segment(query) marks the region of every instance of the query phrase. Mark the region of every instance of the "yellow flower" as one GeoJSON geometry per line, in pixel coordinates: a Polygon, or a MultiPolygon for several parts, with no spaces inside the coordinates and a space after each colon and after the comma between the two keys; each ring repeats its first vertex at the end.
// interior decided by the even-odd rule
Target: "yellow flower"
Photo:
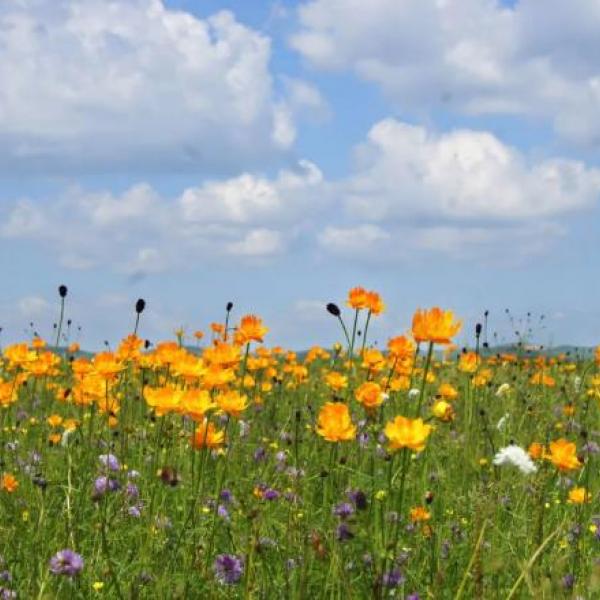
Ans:
{"type": "Polygon", "coordinates": [[[334,442],[351,440],[355,438],[356,432],[356,428],[351,420],[350,413],[347,405],[340,402],[327,402],[321,409],[318,418],[318,422],[317,433],[328,441],[334,442]]]}
{"type": "Polygon", "coordinates": [[[550,453],[546,457],[561,471],[565,471],[578,469],[582,466],[576,454],[576,444],[561,437],[559,440],[551,442],[549,446],[550,453]]]}
{"type": "Polygon", "coordinates": [[[568,503],[573,504],[580,504],[587,503],[591,502],[591,494],[587,491],[585,487],[575,487],[569,491],[568,499],[568,503]]]}
{"type": "Polygon", "coordinates": [[[97,581],[92,584],[92,588],[97,592],[101,591],[104,587],[104,582],[98,581],[97,581]]]}
{"type": "Polygon", "coordinates": [[[325,375],[325,381],[328,387],[335,391],[339,391],[347,387],[347,377],[338,372],[332,371],[325,375]]]}
{"type": "Polygon", "coordinates": [[[413,338],[418,342],[428,342],[442,344],[446,344],[450,343],[452,337],[456,335],[460,330],[462,326],[462,321],[455,321],[454,315],[452,311],[444,311],[437,307],[427,310],[418,309],[413,316],[412,329],[413,338]]]}
{"type": "Polygon", "coordinates": [[[385,426],[384,433],[390,442],[389,449],[393,451],[403,448],[408,448],[416,452],[423,451],[427,439],[433,429],[431,425],[425,424],[421,418],[411,419],[401,416],[397,416],[393,421],[389,421],[385,426]]]}
{"type": "Polygon", "coordinates": [[[452,421],[454,418],[454,410],[451,404],[443,400],[439,400],[433,405],[432,410],[433,415],[440,420],[446,422],[452,421]]]}

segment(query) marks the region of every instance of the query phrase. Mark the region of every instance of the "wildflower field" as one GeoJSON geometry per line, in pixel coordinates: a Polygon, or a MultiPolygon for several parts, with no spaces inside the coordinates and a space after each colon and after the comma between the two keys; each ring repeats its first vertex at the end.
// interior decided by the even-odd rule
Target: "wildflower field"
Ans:
{"type": "Polygon", "coordinates": [[[299,353],[268,345],[268,329],[256,315],[237,316],[229,303],[221,320],[189,336],[151,344],[142,338],[144,301],[135,304],[135,325],[115,349],[86,357],[63,331],[68,289],[59,288],[60,314],[53,340],[34,339],[3,347],[0,365],[0,598],[406,598],[600,598],[600,526],[598,460],[599,360],[528,353],[517,346],[514,353],[498,353],[482,342],[482,324],[464,324],[451,312],[437,308],[416,310],[410,332],[390,332],[388,344],[372,345],[368,326],[386,308],[377,293],[354,287],[343,303],[323,306],[339,324],[340,343],[299,353]],[[472,346],[462,349],[452,344],[457,334],[472,328],[472,346]]]}

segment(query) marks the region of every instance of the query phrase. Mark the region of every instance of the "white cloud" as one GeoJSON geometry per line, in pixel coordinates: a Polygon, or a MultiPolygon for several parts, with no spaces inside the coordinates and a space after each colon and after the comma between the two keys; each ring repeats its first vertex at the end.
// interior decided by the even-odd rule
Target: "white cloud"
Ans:
{"type": "Polygon", "coordinates": [[[343,184],[348,213],[356,218],[371,221],[404,221],[418,218],[439,221],[472,221],[476,220],[509,221],[545,218],[594,206],[600,193],[600,169],[588,168],[581,162],[558,159],[531,161],[514,148],[505,145],[490,133],[468,130],[460,130],[438,135],[393,119],[387,119],[374,125],[359,150],[357,172],[343,184]]]}
{"type": "Polygon", "coordinates": [[[186,268],[201,259],[214,258],[265,259],[283,254],[297,234],[302,220],[313,217],[310,207],[319,206],[322,175],[315,164],[301,160],[296,169],[282,170],[274,179],[247,173],[231,179],[206,181],[201,187],[186,189],[176,198],[163,197],[147,183],[137,184],[121,193],[89,192],[75,187],[58,199],[23,200],[4,208],[0,237],[11,243],[19,239],[26,239],[50,249],[57,256],[62,266],[73,269],[85,269],[108,265],[115,270],[134,278],[175,268],[186,268]]]}
{"type": "Polygon", "coordinates": [[[0,127],[1,169],[25,165],[48,169],[106,165],[123,169],[141,165],[156,169],[173,167],[206,170],[213,168],[231,169],[258,162],[287,149],[296,137],[292,111],[276,93],[269,67],[271,52],[270,39],[237,21],[231,12],[222,11],[203,20],[185,12],[167,9],[161,0],[42,0],[23,2],[14,0],[0,3],[0,127]]]}
{"type": "Polygon", "coordinates": [[[600,4],[595,0],[577,0],[566,3],[562,0],[521,0],[512,8],[492,0],[347,0],[309,0],[299,6],[300,30],[292,37],[291,43],[311,64],[322,69],[351,70],[365,80],[374,82],[403,109],[424,110],[439,107],[468,114],[523,114],[549,119],[560,133],[574,140],[600,144],[600,68],[597,58],[600,54],[600,4]]]}
{"type": "Polygon", "coordinates": [[[92,192],[76,188],[55,199],[23,200],[0,208],[0,238],[12,245],[22,238],[57,256],[63,266],[73,269],[108,267],[134,279],[148,274],[185,269],[206,260],[262,265],[295,250],[315,259],[324,253],[383,264],[424,256],[444,254],[457,259],[494,260],[543,253],[553,241],[567,235],[569,217],[596,206],[600,192],[600,169],[586,167],[583,163],[561,159],[533,160],[484,131],[458,130],[440,134],[390,118],[376,123],[356,151],[357,163],[348,178],[327,182],[317,166],[305,160],[270,177],[248,172],[232,178],[208,180],[169,199],[144,182],[121,192],[92,192]]]}
{"type": "Polygon", "coordinates": [[[257,228],[246,233],[243,239],[232,243],[228,245],[227,249],[230,254],[248,257],[255,257],[268,256],[280,253],[284,246],[281,233],[273,230],[262,228],[257,228]]]}
{"type": "Polygon", "coordinates": [[[17,307],[22,317],[29,319],[36,319],[42,316],[46,316],[48,314],[49,304],[44,298],[37,296],[28,296],[18,300],[17,307]]]}
{"type": "Polygon", "coordinates": [[[305,209],[306,195],[311,193],[309,188],[314,188],[321,184],[323,177],[317,166],[308,161],[300,161],[296,171],[286,170],[281,171],[275,180],[246,173],[234,178],[223,181],[209,181],[200,187],[187,189],[181,196],[180,203],[184,220],[191,224],[220,223],[259,224],[288,220],[298,215],[299,211],[305,209]]]}
{"type": "Polygon", "coordinates": [[[340,227],[328,226],[318,235],[318,241],[320,245],[332,253],[347,256],[362,255],[369,254],[372,247],[381,245],[389,239],[390,235],[382,228],[371,224],[363,224],[352,227],[340,227]]]}

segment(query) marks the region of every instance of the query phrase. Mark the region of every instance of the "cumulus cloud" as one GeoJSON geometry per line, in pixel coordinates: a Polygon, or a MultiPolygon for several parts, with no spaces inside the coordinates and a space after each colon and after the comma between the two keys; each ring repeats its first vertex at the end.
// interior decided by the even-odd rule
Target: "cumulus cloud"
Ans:
{"type": "Polygon", "coordinates": [[[600,144],[600,68],[596,57],[600,54],[600,6],[596,0],[578,0],[566,3],[561,0],[520,0],[510,7],[491,0],[370,0],[306,0],[298,9],[300,29],[291,39],[291,44],[313,65],[322,69],[352,71],[365,80],[376,83],[402,109],[425,110],[439,108],[470,114],[514,114],[534,116],[550,121],[559,133],[579,142],[600,144]]]}
{"type": "Polygon", "coordinates": [[[34,167],[53,170],[105,165],[123,169],[142,166],[158,169],[177,168],[234,170],[285,151],[295,140],[294,111],[276,91],[269,68],[271,53],[270,39],[237,21],[232,13],[223,11],[204,19],[166,7],[162,0],[37,0],[25,2],[0,2],[0,169],[34,167]]]}
{"type": "Polygon", "coordinates": [[[545,218],[594,206],[600,192],[600,169],[588,168],[581,162],[562,159],[531,161],[516,149],[506,145],[490,133],[470,130],[458,130],[443,134],[435,134],[422,127],[410,125],[393,119],[386,119],[374,125],[357,153],[358,161],[356,173],[343,184],[348,212],[354,217],[377,221],[403,221],[420,218],[436,221],[509,221],[545,218]]]}
{"type": "Polygon", "coordinates": [[[139,183],[120,193],[94,192],[73,188],[57,199],[24,200],[2,207],[0,237],[9,240],[27,239],[50,249],[57,254],[61,265],[74,269],[86,269],[107,265],[124,274],[134,278],[175,268],[182,269],[201,259],[226,259],[233,256],[239,259],[266,259],[281,255],[296,235],[304,211],[310,204],[306,197],[317,199],[316,189],[322,183],[322,176],[316,165],[302,160],[295,169],[285,169],[272,178],[246,173],[232,179],[207,181],[201,187],[184,189],[177,197],[169,198],[161,195],[148,183],[139,183]]]}
{"type": "Polygon", "coordinates": [[[147,183],[137,184],[119,193],[90,191],[74,188],[56,199],[22,200],[0,207],[0,237],[11,243],[23,238],[52,251],[63,266],[80,270],[107,266],[133,279],[173,269],[183,270],[203,260],[242,261],[246,265],[262,265],[295,250],[308,257],[327,254],[383,264],[431,255],[484,259],[540,253],[568,231],[567,217],[596,206],[600,192],[600,170],[576,161],[561,159],[532,159],[486,132],[463,129],[440,134],[390,118],[376,123],[356,150],[356,163],[350,175],[338,181],[327,180],[316,165],[305,160],[272,176],[247,172],[231,178],[207,180],[172,197],[163,196],[147,183]]]}

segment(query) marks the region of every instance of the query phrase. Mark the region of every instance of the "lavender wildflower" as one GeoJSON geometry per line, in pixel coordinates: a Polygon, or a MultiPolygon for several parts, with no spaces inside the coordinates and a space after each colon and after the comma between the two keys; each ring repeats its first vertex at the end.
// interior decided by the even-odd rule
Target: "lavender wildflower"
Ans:
{"type": "Polygon", "coordinates": [[[244,567],[243,559],[234,555],[222,554],[217,556],[213,565],[213,569],[215,573],[215,577],[219,583],[229,585],[238,583],[243,575],[244,567]]]}
{"type": "Polygon", "coordinates": [[[65,549],[58,552],[50,559],[49,566],[51,572],[56,575],[64,575],[71,577],[77,575],[82,571],[84,564],[82,557],[75,552],[69,549],[65,549]]]}

